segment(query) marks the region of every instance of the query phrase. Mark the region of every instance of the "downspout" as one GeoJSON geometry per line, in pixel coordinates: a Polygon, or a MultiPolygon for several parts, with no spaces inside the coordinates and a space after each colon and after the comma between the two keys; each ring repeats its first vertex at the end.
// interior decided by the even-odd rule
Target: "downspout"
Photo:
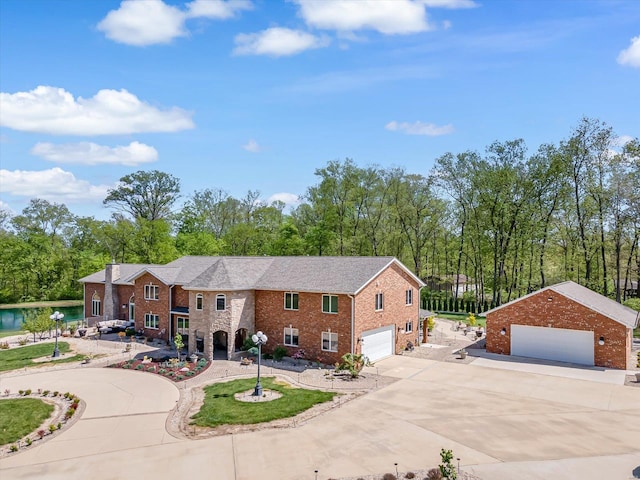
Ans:
{"type": "Polygon", "coordinates": [[[418,304],[419,308],[418,313],[418,325],[417,323],[418,329],[418,340],[417,342],[418,346],[422,343],[427,343],[427,339],[423,338],[421,343],[420,341],[420,337],[424,335],[422,335],[423,329],[421,325],[420,310],[422,307],[422,303],[421,290],[425,287],[423,286],[422,286],[418,288],[418,304]]]}
{"type": "Polygon", "coordinates": [[[355,299],[353,295],[347,294],[349,295],[347,296],[351,298],[351,355],[355,354],[355,317],[354,313],[355,307],[355,299]]]}
{"type": "Polygon", "coordinates": [[[175,285],[170,285],[169,290],[169,326],[168,330],[169,338],[169,344],[171,344],[172,340],[172,323],[173,325],[172,318],[172,289],[173,289],[175,285]]]}

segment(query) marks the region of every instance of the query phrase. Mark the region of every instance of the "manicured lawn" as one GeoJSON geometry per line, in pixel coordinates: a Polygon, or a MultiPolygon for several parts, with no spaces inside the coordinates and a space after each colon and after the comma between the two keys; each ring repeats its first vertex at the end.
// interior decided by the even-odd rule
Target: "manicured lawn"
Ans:
{"type": "MultiPolygon", "coordinates": [[[[466,313],[456,314],[443,313],[437,315],[437,318],[441,318],[456,321],[461,321],[464,323],[468,323],[466,319],[467,315],[466,313]]],[[[486,327],[486,317],[480,317],[476,315],[476,326],[481,326],[486,327]]]]}
{"type": "Polygon", "coordinates": [[[0,400],[0,445],[3,445],[14,442],[28,435],[41,425],[53,412],[54,406],[38,399],[30,398],[16,399],[0,400]]]}
{"type": "MultiPolygon", "coordinates": [[[[0,350],[0,371],[6,371],[35,366],[47,365],[52,362],[34,362],[31,360],[52,355],[54,347],[54,343],[43,343],[41,344],[32,345],[14,348],[7,350],[0,350]]],[[[75,355],[75,356],[60,360],[56,360],[56,363],[63,363],[83,360],[84,355],[75,355]]],[[[61,354],[69,352],[70,348],[68,342],[58,342],[59,350],[61,354]]]]}
{"type": "Polygon", "coordinates": [[[199,412],[192,417],[192,423],[199,426],[214,427],[227,424],[256,424],[294,416],[308,409],[317,404],[332,400],[336,393],[296,388],[286,384],[277,382],[273,377],[261,378],[263,389],[275,390],[282,394],[281,398],[266,402],[242,402],[235,399],[234,394],[248,391],[255,387],[256,379],[241,379],[228,382],[214,384],[204,388],[205,394],[204,403],[199,412]]]}

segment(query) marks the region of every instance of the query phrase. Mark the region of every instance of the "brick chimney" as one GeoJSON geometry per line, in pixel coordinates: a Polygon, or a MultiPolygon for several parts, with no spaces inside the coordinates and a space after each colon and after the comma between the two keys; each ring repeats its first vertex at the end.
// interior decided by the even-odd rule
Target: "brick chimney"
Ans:
{"type": "Polygon", "coordinates": [[[114,263],[105,265],[105,283],[104,306],[103,312],[105,320],[117,319],[119,310],[119,302],[117,286],[113,284],[114,280],[120,279],[120,265],[114,263]]]}

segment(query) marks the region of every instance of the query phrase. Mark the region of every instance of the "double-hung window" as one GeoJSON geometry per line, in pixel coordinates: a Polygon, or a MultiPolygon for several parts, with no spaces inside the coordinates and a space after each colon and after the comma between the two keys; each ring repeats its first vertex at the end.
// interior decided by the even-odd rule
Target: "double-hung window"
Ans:
{"type": "Polygon", "coordinates": [[[144,298],[147,300],[158,300],[159,298],[159,287],[156,285],[145,285],[144,288],[144,298]]]}
{"type": "Polygon", "coordinates": [[[411,333],[413,330],[413,322],[414,321],[410,320],[406,322],[405,327],[405,332],[407,333],[411,333]]]}
{"type": "Polygon", "coordinates": [[[145,328],[154,329],[158,329],[159,327],[159,315],[150,313],[146,313],[145,315],[144,324],[145,328]]]}
{"type": "Polygon", "coordinates": [[[378,311],[383,310],[383,293],[377,293],[375,297],[375,310],[378,311]]]}
{"type": "Polygon", "coordinates": [[[413,301],[413,289],[410,289],[406,290],[406,305],[412,305],[413,301]]]}
{"type": "Polygon", "coordinates": [[[284,309],[287,310],[298,310],[299,297],[299,293],[287,292],[285,293],[284,302],[284,309]]]}
{"type": "Polygon", "coordinates": [[[327,331],[329,332],[322,332],[322,351],[338,352],[338,334],[333,332],[327,331]]]}
{"type": "Polygon", "coordinates": [[[338,295],[322,295],[322,312],[325,313],[334,313],[334,314],[338,313],[338,295]]]}
{"type": "Polygon", "coordinates": [[[218,311],[222,311],[226,310],[226,295],[222,294],[217,294],[216,297],[216,310],[218,311]]]}
{"type": "Polygon", "coordinates": [[[284,330],[284,345],[291,346],[299,346],[299,332],[297,328],[285,327],[284,330]]]}

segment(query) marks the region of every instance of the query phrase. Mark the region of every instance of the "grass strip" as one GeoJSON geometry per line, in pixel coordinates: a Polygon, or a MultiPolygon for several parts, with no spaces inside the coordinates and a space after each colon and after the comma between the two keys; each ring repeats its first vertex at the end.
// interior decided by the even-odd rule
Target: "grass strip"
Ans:
{"type": "Polygon", "coordinates": [[[4,445],[15,442],[31,433],[41,425],[46,419],[50,417],[54,409],[54,406],[41,400],[33,398],[26,398],[22,399],[12,399],[0,400],[0,445],[4,445]]]}
{"type": "Polygon", "coordinates": [[[242,379],[221,383],[217,383],[204,388],[205,394],[204,403],[199,412],[192,417],[192,424],[199,426],[215,427],[220,425],[241,424],[252,424],[268,422],[278,419],[292,417],[308,409],[317,404],[332,400],[336,393],[298,388],[282,382],[277,381],[271,377],[265,377],[260,380],[264,390],[274,390],[282,394],[281,398],[266,402],[244,402],[234,399],[235,394],[245,392],[254,388],[256,379],[242,379]]]}
{"type": "MultiPolygon", "coordinates": [[[[45,357],[51,357],[54,349],[54,343],[43,343],[39,344],[13,348],[8,350],[0,350],[0,372],[14,370],[26,367],[30,367],[48,365],[54,362],[54,360],[43,362],[33,362],[34,359],[45,357]]],[[[65,359],[55,360],[55,363],[65,363],[82,360],[84,355],[76,355],[65,359]]],[[[67,353],[71,350],[68,342],[58,342],[58,347],[61,354],[67,353]]]]}

